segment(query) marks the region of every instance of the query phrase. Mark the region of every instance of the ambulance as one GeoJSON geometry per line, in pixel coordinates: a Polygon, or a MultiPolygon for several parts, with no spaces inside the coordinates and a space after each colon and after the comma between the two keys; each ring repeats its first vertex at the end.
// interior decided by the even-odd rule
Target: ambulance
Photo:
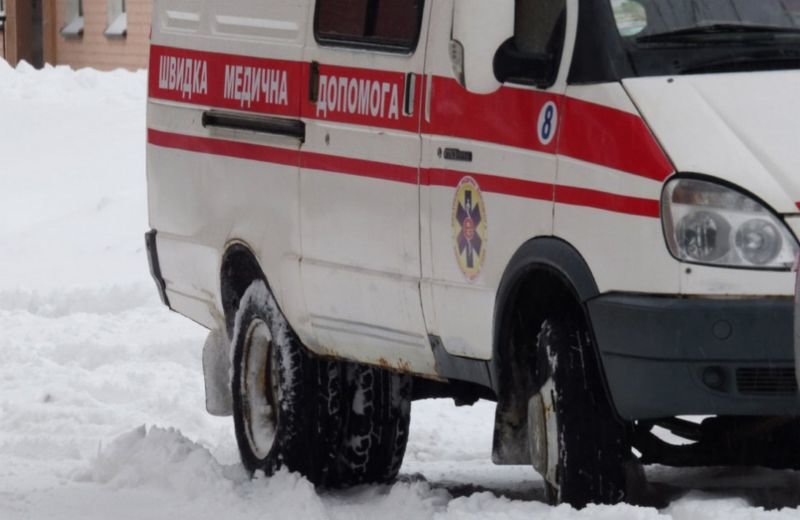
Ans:
{"type": "Polygon", "coordinates": [[[319,487],[388,482],[398,475],[408,438],[411,400],[445,396],[464,406],[485,398],[497,402],[492,460],[498,464],[531,464],[542,476],[548,501],[575,505],[636,501],[646,466],[751,465],[800,469],[800,411],[793,341],[794,266],[800,247],[800,1],[778,0],[154,0],[147,119],[147,172],[150,228],[145,238],[152,272],[164,304],[210,330],[203,352],[207,410],[232,417],[243,464],[250,472],[298,471],[319,487]]]}

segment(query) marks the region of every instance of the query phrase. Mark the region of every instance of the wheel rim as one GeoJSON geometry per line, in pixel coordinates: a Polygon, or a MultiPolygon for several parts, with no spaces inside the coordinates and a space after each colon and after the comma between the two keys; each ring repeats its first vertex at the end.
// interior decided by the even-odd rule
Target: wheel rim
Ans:
{"type": "Polygon", "coordinates": [[[274,436],[278,421],[278,410],[276,403],[280,402],[277,390],[278,377],[271,333],[266,323],[257,319],[250,324],[246,337],[245,350],[242,360],[243,366],[240,392],[243,399],[243,410],[244,428],[251,451],[259,459],[266,458],[272,447],[274,436]]]}

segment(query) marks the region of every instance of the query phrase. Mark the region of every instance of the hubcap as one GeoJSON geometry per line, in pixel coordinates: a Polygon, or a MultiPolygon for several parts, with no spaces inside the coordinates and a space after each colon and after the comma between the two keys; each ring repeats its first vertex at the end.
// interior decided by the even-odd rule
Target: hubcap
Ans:
{"type": "Polygon", "coordinates": [[[553,379],[549,378],[537,394],[530,398],[528,405],[528,424],[530,445],[529,449],[533,466],[553,487],[558,488],[559,435],[556,411],[556,393],[553,379]]]}
{"type": "Polygon", "coordinates": [[[245,430],[251,450],[260,459],[266,458],[271,448],[278,419],[278,409],[275,405],[280,401],[275,390],[278,385],[278,376],[275,364],[272,337],[266,322],[257,319],[251,323],[247,333],[242,368],[241,393],[243,404],[245,430]]]}

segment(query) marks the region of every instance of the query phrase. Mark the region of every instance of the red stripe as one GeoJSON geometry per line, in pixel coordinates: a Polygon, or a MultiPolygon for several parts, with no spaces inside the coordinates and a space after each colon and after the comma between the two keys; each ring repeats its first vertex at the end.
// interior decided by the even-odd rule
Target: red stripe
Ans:
{"type": "MultiPolygon", "coordinates": [[[[401,113],[389,116],[392,100],[402,105],[405,95],[405,74],[400,72],[320,64],[320,103],[310,102],[308,92],[310,63],[196,51],[155,45],[151,48],[149,86],[151,98],[222,108],[414,132],[419,130],[419,116],[425,95],[422,77],[416,76],[417,101],[413,117],[401,113]],[[259,99],[242,99],[242,94],[260,82],[248,81],[256,73],[270,74],[269,80],[286,78],[286,100],[277,100],[271,80],[267,89],[259,92],[259,99]],[[370,87],[367,106],[362,104],[361,92],[370,87]],[[373,96],[373,87],[378,87],[377,97],[373,96]]],[[[549,153],[559,153],[569,157],[639,176],[660,181],[672,174],[673,168],[660,146],[640,117],[620,110],[568,97],[527,89],[504,87],[492,94],[478,95],[467,92],[452,78],[432,77],[433,90],[430,122],[422,124],[422,133],[477,141],[549,153]],[[549,100],[559,105],[559,138],[543,146],[536,135],[537,115],[549,100]]]]}
{"type": "Polygon", "coordinates": [[[674,170],[649,129],[638,116],[608,107],[571,98],[565,98],[560,133],[559,154],[659,181],[666,179],[674,170]]]}
{"type": "Polygon", "coordinates": [[[538,200],[552,201],[554,188],[552,184],[538,182],[484,174],[479,174],[439,169],[429,169],[423,177],[423,185],[450,187],[456,187],[463,177],[468,176],[474,178],[482,191],[514,196],[538,200]]]}
{"type": "Polygon", "coordinates": [[[559,185],[556,189],[555,199],[557,203],[589,207],[614,212],[654,218],[660,218],[660,204],[658,200],[640,198],[615,194],[589,189],[559,185]]]}
{"type": "MultiPolygon", "coordinates": [[[[414,133],[419,132],[419,114],[422,107],[422,94],[423,84],[421,75],[415,75],[415,105],[411,115],[404,115],[403,108],[406,94],[405,90],[406,72],[358,68],[319,64],[319,74],[320,78],[317,102],[311,102],[308,93],[308,81],[304,82],[302,99],[301,116],[309,120],[321,120],[356,125],[398,130],[414,133]],[[361,92],[369,92],[366,98],[361,97],[361,92]],[[392,113],[392,107],[396,112],[392,113]]],[[[303,70],[308,71],[309,67],[305,66],[303,70]]]]}
{"type": "Polygon", "coordinates": [[[291,166],[298,166],[323,171],[411,184],[419,184],[430,186],[455,187],[463,177],[469,175],[475,179],[482,191],[531,199],[549,201],[555,197],[556,202],[593,208],[620,213],[656,218],[660,216],[659,201],[615,194],[594,190],[565,186],[554,186],[550,184],[485,174],[479,174],[440,169],[423,169],[421,177],[417,168],[372,161],[299,151],[273,147],[209,138],[176,134],[148,129],[148,142],[153,145],[182,150],[291,166]]]}
{"type": "Polygon", "coordinates": [[[220,156],[230,157],[291,166],[299,166],[300,160],[300,151],[296,150],[223,140],[164,132],[148,128],[148,143],[163,147],[220,156]]]}
{"type": "Polygon", "coordinates": [[[556,138],[547,147],[539,142],[536,126],[538,115],[542,107],[549,101],[560,103],[561,98],[555,95],[526,89],[503,87],[491,94],[481,95],[469,93],[453,79],[441,77],[432,77],[432,101],[430,123],[423,123],[422,129],[423,133],[449,137],[467,139],[556,154],[556,138]]]}
{"type": "Polygon", "coordinates": [[[308,152],[302,152],[302,166],[305,168],[330,172],[404,183],[418,184],[418,168],[365,160],[308,152]]]}
{"type": "MultiPolygon", "coordinates": [[[[310,63],[280,60],[182,49],[153,45],[150,54],[149,97],[158,99],[252,112],[314,119],[413,132],[418,132],[422,97],[418,93],[412,117],[403,114],[406,74],[402,72],[346,67],[319,64],[319,102],[311,102],[308,89],[310,63]],[[278,102],[271,82],[267,81],[269,88],[257,92],[258,99],[242,98],[242,93],[255,92],[251,87],[261,85],[261,81],[253,81],[253,71],[270,73],[269,79],[282,80],[286,73],[286,102],[278,102]],[[207,78],[206,90],[196,91],[193,87],[202,85],[203,76],[207,78]],[[361,104],[360,92],[367,92],[366,105],[361,104]],[[191,70],[191,75],[178,77],[178,70],[184,71],[191,70]],[[200,70],[199,85],[195,85],[195,70],[200,70]],[[186,60],[191,60],[191,69],[186,68],[186,60]]],[[[418,74],[415,78],[415,92],[420,93],[423,87],[422,77],[418,74]]]]}
{"type": "Polygon", "coordinates": [[[546,183],[488,175],[437,169],[429,169],[423,177],[423,184],[432,186],[455,187],[464,176],[470,176],[474,178],[482,191],[545,201],[555,200],[560,203],[594,208],[619,213],[658,218],[660,214],[660,202],[656,200],[614,194],[601,191],[560,185],[556,186],[546,183]]]}
{"type": "Polygon", "coordinates": [[[639,116],[620,110],[563,96],[537,91],[503,86],[494,93],[486,95],[470,94],[453,79],[434,76],[432,84],[433,92],[430,123],[423,123],[422,132],[435,135],[473,140],[554,154],[558,153],[584,161],[639,176],[661,181],[668,177],[674,170],[657,141],[639,116]],[[538,115],[546,103],[552,101],[559,105],[559,139],[545,146],[539,141],[536,126],[538,115]]]}
{"type": "Polygon", "coordinates": [[[301,62],[271,59],[198,51],[153,45],[150,52],[148,84],[150,98],[252,112],[299,117],[301,95],[307,97],[307,81],[303,82],[304,72],[309,67],[301,62]],[[266,72],[266,88],[258,91],[258,98],[242,98],[241,94],[256,85],[262,85],[262,81],[254,81],[251,72],[257,70],[259,74],[266,72]],[[280,94],[285,91],[286,99],[281,99],[280,94]],[[232,81],[226,86],[226,78],[232,81]],[[281,85],[285,77],[286,85],[281,85]]]}
{"type": "Polygon", "coordinates": [[[301,153],[296,150],[259,145],[202,137],[183,135],[148,129],[148,142],[157,146],[213,155],[251,160],[282,165],[299,166],[310,169],[413,184],[418,182],[418,168],[308,152],[301,153]]]}

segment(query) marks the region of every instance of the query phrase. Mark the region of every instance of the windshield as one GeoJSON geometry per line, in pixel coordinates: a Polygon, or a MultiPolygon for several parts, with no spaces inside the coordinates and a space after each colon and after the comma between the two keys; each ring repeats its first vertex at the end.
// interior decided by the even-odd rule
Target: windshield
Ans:
{"type": "Polygon", "coordinates": [[[636,75],[655,75],[788,69],[800,69],[800,0],[609,0],[617,29],[636,75]]]}
{"type": "Polygon", "coordinates": [[[693,28],[738,25],[782,29],[800,29],[800,0],[611,0],[614,16],[620,34],[625,37],[684,31],[693,28]]]}

